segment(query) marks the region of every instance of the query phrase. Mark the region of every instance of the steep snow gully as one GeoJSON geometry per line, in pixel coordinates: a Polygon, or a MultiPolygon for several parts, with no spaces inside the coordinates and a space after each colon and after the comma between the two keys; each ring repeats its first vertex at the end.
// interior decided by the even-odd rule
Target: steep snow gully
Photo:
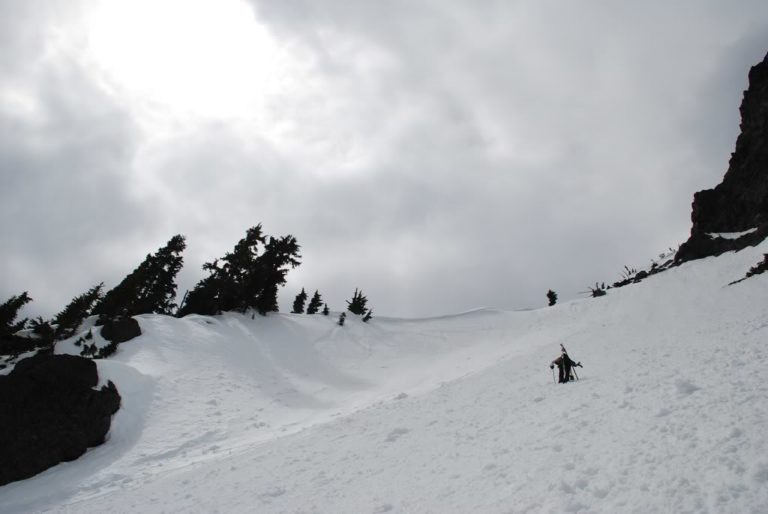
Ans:
{"type": "MultiPolygon", "coordinates": [[[[596,299],[588,298],[524,313],[483,310],[439,318],[416,320],[376,318],[366,325],[354,318],[339,328],[334,316],[278,314],[265,317],[233,314],[176,319],[159,316],[138,316],[144,336],[122,345],[114,358],[98,362],[101,379],[116,382],[124,401],[106,443],[74,462],[61,464],[34,478],[0,487],[0,512],[103,512],[420,513],[629,512],[768,513],[767,366],[768,309],[765,274],[728,287],[768,251],[766,242],[757,247],[688,263],[596,299]],[[562,342],[584,366],[579,383],[555,385],[548,367],[562,342]]],[[[57,351],[74,351],[72,344],[62,344],[57,351]]]]}

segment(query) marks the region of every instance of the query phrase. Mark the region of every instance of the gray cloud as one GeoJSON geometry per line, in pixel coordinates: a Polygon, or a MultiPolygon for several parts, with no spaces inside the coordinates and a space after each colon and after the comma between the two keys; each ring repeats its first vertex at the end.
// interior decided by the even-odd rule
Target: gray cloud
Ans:
{"type": "Polygon", "coordinates": [[[143,227],[151,217],[143,205],[133,199],[128,169],[133,150],[133,127],[129,117],[98,89],[79,65],[65,58],[49,61],[49,54],[53,51],[48,28],[67,19],[60,12],[44,10],[40,2],[21,2],[14,6],[6,2],[3,7],[10,12],[0,14],[4,44],[0,59],[3,72],[0,84],[0,231],[3,235],[1,256],[5,275],[0,290],[4,298],[28,289],[35,302],[31,312],[49,315],[75,295],[110,275],[113,267],[127,264],[124,250],[136,244],[143,227]]]}
{"type": "MultiPolygon", "coordinates": [[[[369,83],[386,84],[387,90],[380,98],[366,96],[361,110],[370,126],[395,127],[386,152],[377,161],[381,178],[373,190],[386,190],[387,184],[409,184],[402,176],[418,176],[432,196],[443,198],[429,202],[441,221],[427,228],[423,237],[434,247],[454,246],[464,265],[452,261],[448,249],[439,260],[409,276],[417,300],[408,307],[417,311],[437,296],[448,311],[481,303],[509,307],[542,304],[544,287],[562,288],[570,297],[595,280],[610,280],[624,264],[639,265],[686,236],[692,192],[718,182],[736,135],[733,124],[748,65],[735,74],[722,64],[738,52],[740,61],[753,63],[761,58],[767,46],[759,44],[768,12],[757,1],[739,12],[721,3],[647,4],[629,7],[601,2],[570,4],[559,2],[469,4],[464,2],[410,3],[279,2],[254,1],[257,12],[277,31],[304,38],[307,45],[316,48],[323,72],[357,79],[345,87],[366,89],[369,83]],[[350,40],[390,62],[373,77],[351,71],[358,60],[349,59],[338,39],[350,40]],[[716,75],[721,87],[702,94],[716,75]],[[441,282],[450,284],[441,292],[434,291],[441,282]]],[[[401,202],[398,217],[420,207],[419,202],[401,202]]]]}
{"type": "Polygon", "coordinates": [[[722,2],[647,3],[629,6],[606,2],[417,2],[252,1],[254,12],[279,44],[305,57],[298,85],[272,94],[267,105],[267,126],[222,120],[191,124],[165,138],[139,131],[129,102],[105,90],[88,68],[76,60],[40,61],[48,43],[36,28],[68,20],[38,20],[27,10],[2,36],[0,91],[31,91],[32,114],[12,114],[6,98],[0,121],[0,161],[4,246],[0,254],[14,272],[0,289],[5,296],[28,289],[49,313],[93,283],[103,280],[112,285],[175,232],[187,235],[189,244],[180,289],[190,288],[200,276],[199,265],[227,252],[249,226],[262,222],[268,234],[295,234],[303,247],[304,265],[291,273],[281,299],[284,310],[301,287],[323,292],[332,308],[340,309],[356,287],[362,287],[380,315],[422,316],[482,307],[523,308],[543,305],[548,287],[572,298],[596,281],[614,281],[624,264],[639,266],[688,235],[691,193],[720,181],[738,130],[738,106],[749,66],[761,59],[767,48],[768,5],[750,1],[736,9],[722,2]]]}

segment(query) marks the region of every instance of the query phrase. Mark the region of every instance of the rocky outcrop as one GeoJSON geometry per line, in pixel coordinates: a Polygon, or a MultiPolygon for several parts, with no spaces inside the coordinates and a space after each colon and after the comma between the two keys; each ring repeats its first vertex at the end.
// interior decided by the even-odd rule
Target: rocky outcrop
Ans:
{"type": "Polygon", "coordinates": [[[101,330],[101,336],[107,340],[116,343],[123,343],[141,335],[141,330],[139,324],[134,318],[128,317],[118,317],[118,318],[107,320],[104,324],[101,330]]]}
{"type": "Polygon", "coordinates": [[[698,259],[711,256],[716,256],[729,251],[737,251],[745,248],[748,246],[755,246],[764,240],[768,235],[768,223],[763,223],[755,230],[737,238],[726,238],[708,235],[707,233],[692,233],[690,237],[680,248],[676,255],[675,259],[677,263],[698,259]]]}
{"type": "Polygon", "coordinates": [[[692,227],[690,239],[680,247],[675,260],[681,262],[739,249],[759,243],[768,235],[768,54],[763,61],[752,68],[749,73],[749,88],[745,91],[740,110],[741,116],[740,133],[726,173],[722,182],[713,189],[703,190],[695,193],[692,208],[692,227]],[[742,232],[755,228],[759,230],[737,239],[710,238],[708,234],[742,232]]]}
{"type": "Polygon", "coordinates": [[[112,382],[98,390],[94,389],[98,382],[97,366],[92,360],[70,355],[52,355],[42,353],[19,362],[9,375],[0,377],[0,468],[0,485],[30,477],[61,462],[75,460],[90,447],[102,444],[110,427],[112,415],[119,409],[121,398],[112,382]]]}

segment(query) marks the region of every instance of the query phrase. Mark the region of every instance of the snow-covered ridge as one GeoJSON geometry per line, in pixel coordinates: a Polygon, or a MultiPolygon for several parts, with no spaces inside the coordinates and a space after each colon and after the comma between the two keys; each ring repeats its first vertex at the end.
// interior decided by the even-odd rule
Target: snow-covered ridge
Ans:
{"type": "MultiPolygon", "coordinates": [[[[768,248],[765,242],[757,247],[688,263],[596,299],[589,298],[523,313],[485,310],[423,320],[375,318],[365,325],[353,316],[340,328],[335,316],[278,314],[265,317],[234,314],[178,319],[150,315],[138,317],[144,335],[120,346],[115,357],[98,362],[101,376],[116,383],[124,399],[107,443],[74,462],[57,466],[32,479],[0,487],[0,511],[5,512],[593,512],[761,512],[768,501],[768,437],[763,429],[768,410],[764,376],[768,322],[763,275],[727,287],[760,259],[768,248]],[[578,384],[554,385],[548,365],[562,342],[583,365],[578,384]]],[[[76,351],[63,343],[57,351],[76,351]]]]}

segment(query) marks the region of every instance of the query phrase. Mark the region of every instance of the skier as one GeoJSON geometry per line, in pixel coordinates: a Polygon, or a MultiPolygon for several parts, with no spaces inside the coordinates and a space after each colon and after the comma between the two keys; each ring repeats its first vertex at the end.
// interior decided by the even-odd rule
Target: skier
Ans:
{"type": "Polygon", "coordinates": [[[581,363],[571,360],[562,344],[561,347],[561,356],[552,361],[550,365],[550,369],[553,369],[556,364],[559,369],[559,383],[566,383],[574,378],[571,373],[571,367],[581,367],[581,363]]]}

